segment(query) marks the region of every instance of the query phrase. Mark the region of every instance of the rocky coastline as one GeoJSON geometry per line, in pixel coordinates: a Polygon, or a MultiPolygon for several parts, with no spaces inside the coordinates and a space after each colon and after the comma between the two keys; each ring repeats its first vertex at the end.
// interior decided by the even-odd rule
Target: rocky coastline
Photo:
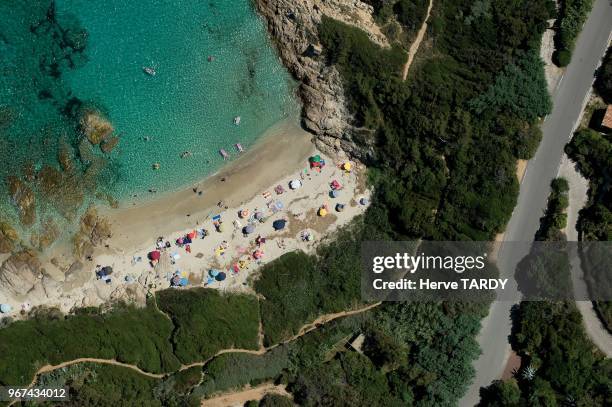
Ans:
{"type": "Polygon", "coordinates": [[[318,27],[324,14],[341,19],[345,22],[357,26],[367,32],[372,40],[382,46],[387,46],[386,39],[379,31],[372,18],[372,7],[358,0],[334,0],[330,1],[314,0],[255,0],[256,9],[266,22],[269,33],[284,65],[299,83],[298,96],[302,102],[302,123],[305,129],[314,134],[314,141],[317,148],[331,155],[347,155],[351,158],[367,163],[373,154],[371,130],[353,127],[351,115],[346,106],[346,99],[340,75],[334,67],[326,64],[318,36],[318,27]],[[342,16],[351,16],[349,21],[342,16]]]}

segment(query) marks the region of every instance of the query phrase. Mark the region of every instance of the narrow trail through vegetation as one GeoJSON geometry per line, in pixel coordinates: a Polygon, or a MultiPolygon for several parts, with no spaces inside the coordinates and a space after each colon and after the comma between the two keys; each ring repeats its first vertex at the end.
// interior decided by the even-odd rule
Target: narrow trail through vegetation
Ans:
{"type": "Polygon", "coordinates": [[[407,60],[403,68],[402,79],[404,82],[407,78],[408,72],[411,65],[413,61],[415,55],[424,37],[425,32],[427,28],[427,22],[429,19],[433,4],[433,0],[429,0],[429,3],[426,15],[414,41],[411,45],[408,52],[407,60]]]}
{"type": "MultiPolygon", "coordinates": [[[[303,326],[297,334],[283,341],[266,348],[262,346],[257,350],[234,348],[224,349],[219,351],[204,361],[191,363],[180,367],[178,371],[183,371],[190,368],[198,366],[202,367],[206,365],[215,358],[223,354],[230,353],[247,353],[255,355],[262,355],[275,348],[293,341],[316,329],[325,324],[339,318],[359,314],[370,310],[379,306],[382,302],[377,302],[358,309],[323,315],[319,317],[312,322],[303,326]]],[[[39,376],[65,367],[81,363],[93,363],[113,365],[128,368],[145,376],[157,379],[161,379],[174,372],[162,373],[158,374],[147,372],[135,365],[121,362],[114,359],[109,359],[89,358],[85,357],[67,361],[54,365],[46,365],[40,368],[35,374],[32,381],[26,388],[34,386],[39,376]]],[[[9,406],[13,405],[16,402],[12,402],[9,406]]],[[[264,330],[260,328],[260,333],[264,330]]],[[[260,334],[261,339],[264,334],[260,334]]]]}

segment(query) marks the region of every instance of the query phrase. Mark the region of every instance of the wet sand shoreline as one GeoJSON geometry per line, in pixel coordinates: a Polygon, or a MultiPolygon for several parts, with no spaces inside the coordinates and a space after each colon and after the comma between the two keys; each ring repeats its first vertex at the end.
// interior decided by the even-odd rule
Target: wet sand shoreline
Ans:
{"type": "Polygon", "coordinates": [[[311,140],[312,136],[297,125],[289,121],[284,121],[274,126],[265,133],[250,150],[246,151],[223,167],[216,173],[206,177],[194,185],[175,192],[165,193],[148,201],[129,206],[125,204],[118,209],[102,208],[99,213],[109,219],[113,230],[112,245],[127,249],[143,244],[159,235],[164,236],[189,227],[198,221],[203,221],[223,210],[217,207],[217,203],[221,201],[225,206],[234,207],[251,198],[262,190],[290,173],[303,168],[308,157],[316,149],[311,140]],[[195,187],[201,195],[193,191],[195,187]]]}

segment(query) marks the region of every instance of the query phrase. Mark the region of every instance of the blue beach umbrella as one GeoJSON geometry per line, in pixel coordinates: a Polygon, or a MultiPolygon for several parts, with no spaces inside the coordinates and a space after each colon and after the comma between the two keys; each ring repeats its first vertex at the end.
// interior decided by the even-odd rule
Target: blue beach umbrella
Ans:
{"type": "Polygon", "coordinates": [[[275,230],[283,230],[286,224],[286,220],[282,219],[281,219],[274,221],[272,225],[275,230]]]}

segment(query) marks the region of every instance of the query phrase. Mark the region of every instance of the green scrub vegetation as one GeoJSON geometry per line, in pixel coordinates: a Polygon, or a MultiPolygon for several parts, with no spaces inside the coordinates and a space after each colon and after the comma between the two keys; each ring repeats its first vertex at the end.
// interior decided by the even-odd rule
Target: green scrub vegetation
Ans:
{"type": "Polygon", "coordinates": [[[158,312],[152,304],[143,309],[129,306],[116,306],[111,312],[101,313],[96,309],[86,309],[73,316],[51,311],[34,313],[34,317],[23,321],[17,321],[0,330],[0,384],[5,385],[24,385],[29,384],[38,368],[48,364],[54,365],[82,357],[113,359],[138,366],[143,370],[154,373],[167,372],[177,370],[180,364],[173,352],[170,340],[173,328],[172,322],[158,312]]]}
{"type": "Polygon", "coordinates": [[[585,335],[580,314],[572,302],[522,302],[514,314],[514,330],[512,336],[512,346],[522,359],[521,369],[516,377],[506,382],[497,381],[481,391],[481,406],[496,406],[559,405],[598,406],[609,405],[611,401],[609,389],[612,384],[612,362],[599,353],[585,335]]]}
{"type": "Polygon", "coordinates": [[[202,373],[200,368],[188,369],[169,376],[163,379],[158,379],[145,376],[128,368],[118,366],[89,363],[83,363],[41,375],[37,383],[38,386],[56,388],[66,386],[70,388],[70,399],[59,403],[40,403],[44,405],[60,405],[69,407],[110,406],[124,407],[139,406],[181,406],[186,407],[199,405],[199,399],[190,396],[186,390],[191,389],[200,379],[202,373]]]}
{"type": "Polygon", "coordinates": [[[612,46],[607,51],[607,52],[597,73],[596,78],[594,85],[596,92],[603,98],[605,103],[612,104],[612,46]]]}
{"type": "Polygon", "coordinates": [[[559,13],[556,25],[557,30],[554,38],[556,49],[553,55],[553,59],[556,64],[562,67],[569,65],[575,44],[575,42],[592,8],[593,0],[559,0],[559,13]]]}
{"type": "Polygon", "coordinates": [[[333,321],[293,341],[275,348],[263,355],[225,354],[214,359],[204,369],[204,381],[191,394],[211,397],[216,393],[242,388],[248,384],[254,386],[266,381],[285,384],[300,405],[393,405],[451,405],[462,395],[473,372],[470,362],[478,355],[478,346],[474,338],[479,327],[479,322],[486,312],[486,307],[460,303],[448,304],[385,303],[373,310],[333,321]],[[364,339],[360,353],[349,345],[360,334],[364,339]]]}
{"type": "Polygon", "coordinates": [[[364,32],[328,18],[322,20],[320,35],[328,63],[335,66],[342,75],[350,107],[355,114],[355,126],[373,129],[376,147],[375,155],[369,164],[377,194],[373,202],[378,224],[384,229],[391,225],[391,235],[397,238],[425,238],[437,240],[488,240],[505,227],[516,201],[518,185],[515,175],[516,159],[531,157],[540,140],[539,119],[550,110],[542,63],[537,56],[541,36],[550,15],[549,1],[527,2],[492,2],[488,14],[472,9],[472,2],[452,1],[434,4],[430,33],[435,45],[416,60],[407,82],[401,82],[400,73],[406,55],[399,48],[381,49],[371,43],[364,32]]]}
{"type": "Polygon", "coordinates": [[[203,361],[211,357],[220,350],[229,348],[258,349],[259,315],[259,308],[257,299],[254,295],[236,294],[225,295],[216,290],[201,288],[195,288],[190,290],[165,290],[157,293],[157,301],[159,308],[171,318],[174,324],[175,328],[171,339],[176,356],[185,364],[203,361]]]}
{"type": "Polygon", "coordinates": [[[181,364],[205,360],[220,350],[233,347],[252,349],[258,349],[259,311],[257,299],[251,295],[222,295],[216,290],[198,288],[191,290],[165,290],[157,293],[157,306],[168,315],[164,315],[152,302],[145,308],[117,305],[107,312],[94,308],[80,309],[77,314],[68,315],[52,310],[38,310],[27,320],[14,322],[0,330],[0,385],[22,385],[29,384],[38,368],[48,364],[55,365],[78,358],[115,359],[120,362],[133,364],[149,373],[166,373],[178,370],[181,364]]]}

